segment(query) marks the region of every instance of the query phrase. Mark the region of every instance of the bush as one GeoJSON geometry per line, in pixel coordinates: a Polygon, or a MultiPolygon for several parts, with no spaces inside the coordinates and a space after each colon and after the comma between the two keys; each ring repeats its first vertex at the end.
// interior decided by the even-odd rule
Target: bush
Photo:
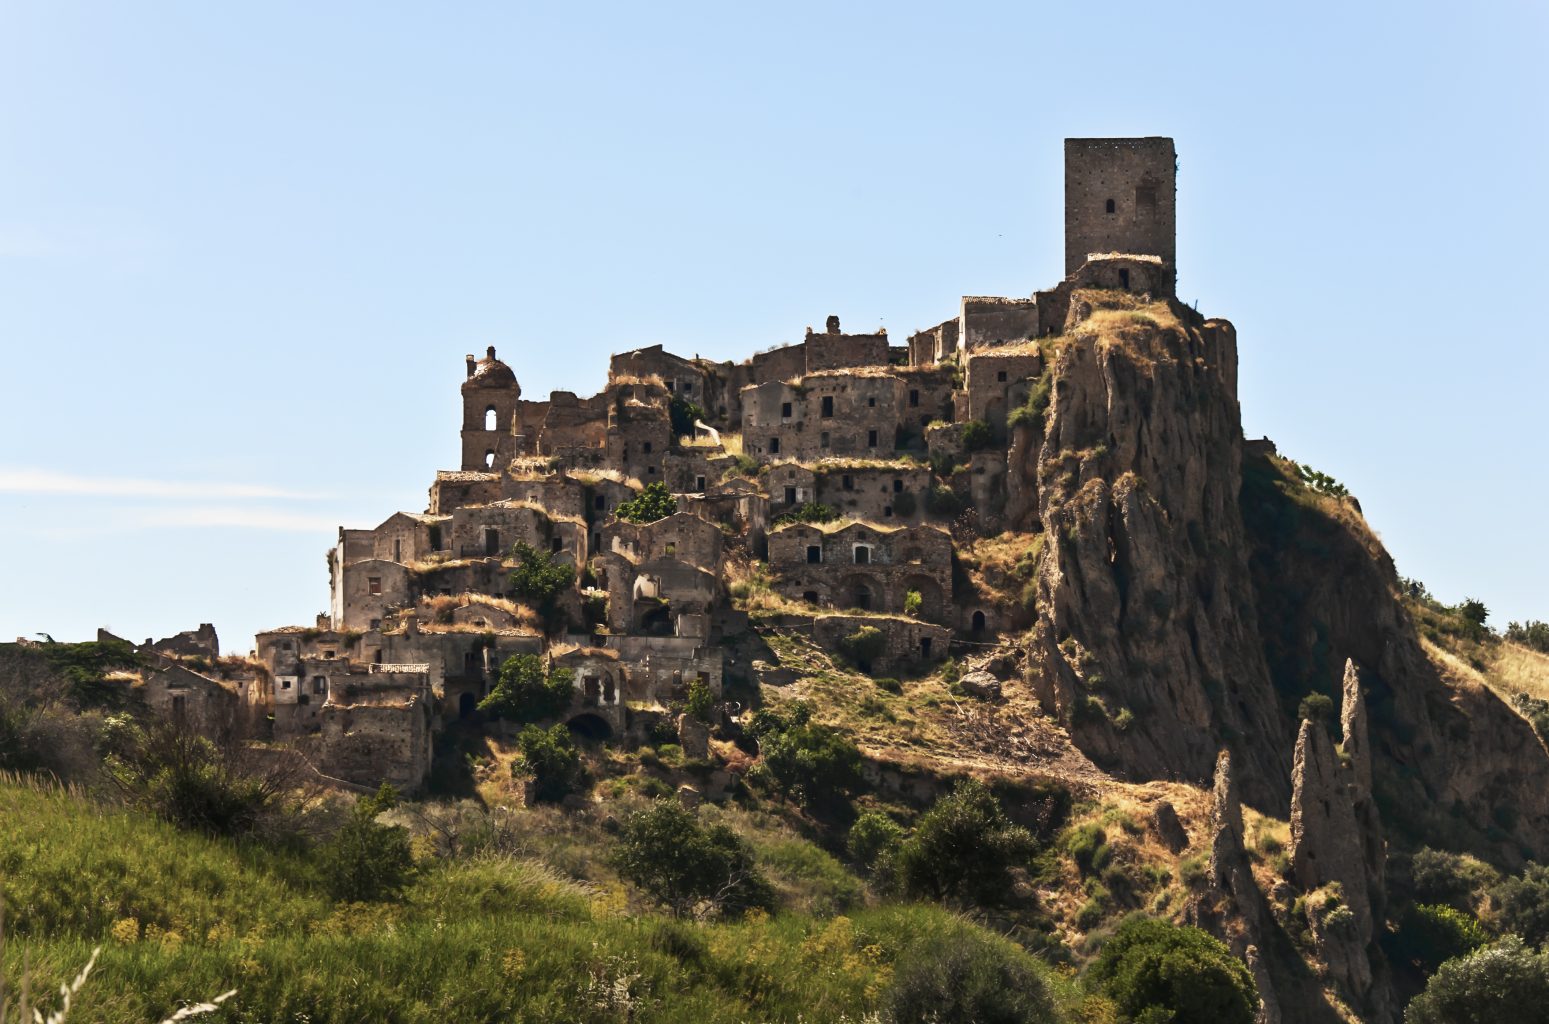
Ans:
{"type": "Polygon", "coordinates": [[[833,806],[861,787],[860,752],[852,740],[830,727],[805,723],[764,733],[760,738],[762,763],[769,776],[783,792],[807,806],[833,806]]]}
{"type": "Polygon", "coordinates": [[[993,431],[987,422],[980,420],[975,420],[964,423],[960,436],[965,450],[971,452],[982,450],[991,446],[994,442],[993,431]]]}
{"type": "Polygon", "coordinates": [[[923,597],[920,591],[916,590],[910,590],[906,592],[903,607],[904,614],[911,616],[919,616],[923,605],[923,597]]]}
{"type": "Polygon", "coordinates": [[[695,815],[672,801],[663,800],[630,816],[623,825],[614,861],[620,875],[640,888],[649,897],[680,918],[705,911],[734,916],[752,909],[770,909],[774,906],[773,889],[753,863],[752,852],[744,840],[723,823],[702,827],[695,815]]]}
{"type": "Polygon", "coordinates": [[[850,828],[845,846],[853,862],[869,871],[887,864],[904,834],[903,830],[889,815],[873,810],[862,813],[850,828]]]}
{"type": "Polygon", "coordinates": [[[777,526],[788,523],[819,523],[828,522],[838,518],[838,513],[830,506],[814,502],[807,502],[781,515],[774,520],[773,525],[777,526]]]}
{"type": "Polygon", "coordinates": [[[1333,699],[1329,696],[1321,693],[1311,693],[1302,699],[1298,708],[1298,720],[1309,720],[1321,723],[1328,723],[1333,721],[1335,715],[1333,699]]]}
{"type": "Polygon", "coordinates": [[[916,943],[899,958],[886,999],[893,1024],[935,1024],[939,1022],[963,1022],[967,1024],[1050,1024],[1059,1020],[1045,984],[1027,954],[1003,941],[967,930],[945,945],[924,941],[916,943]]]}
{"type": "Polygon", "coordinates": [[[545,675],[544,661],[537,655],[523,654],[510,657],[501,667],[496,685],[477,706],[481,712],[521,723],[529,723],[558,716],[568,709],[574,697],[574,676],[571,670],[561,668],[545,675]]]}
{"type": "Polygon", "coordinates": [[[1549,938],[1549,868],[1530,861],[1520,876],[1507,879],[1490,890],[1490,899],[1497,909],[1503,930],[1519,935],[1524,941],[1536,947],[1549,938]]]}
{"type": "Polygon", "coordinates": [[[1471,864],[1458,855],[1425,847],[1412,857],[1410,869],[1411,881],[1417,902],[1443,903],[1465,908],[1478,890],[1488,883],[1491,872],[1481,865],[1471,864]]]}
{"type": "Polygon", "coordinates": [[[913,493],[909,491],[900,491],[893,495],[892,504],[895,514],[901,517],[913,516],[917,508],[917,502],[913,493]]]}
{"type": "Polygon", "coordinates": [[[881,657],[886,649],[886,634],[876,627],[863,625],[854,632],[840,638],[837,644],[840,653],[850,662],[863,670],[869,670],[871,663],[881,657]]]}
{"type": "Polygon", "coordinates": [[[942,517],[953,517],[961,513],[963,505],[960,498],[950,487],[943,485],[935,485],[927,493],[925,501],[926,509],[931,515],[942,517]]]}
{"type": "Polygon", "coordinates": [[[705,420],[705,412],[700,406],[680,396],[674,396],[669,405],[669,415],[672,429],[675,436],[692,435],[695,430],[695,422],[705,420]]]}
{"type": "Polygon", "coordinates": [[[513,773],[524,772],[532,776],[535,782],[534,799],[544,802],[558,802],[579,789],[584,778],[580,756],[572,740],[568,729],[563,725],[556,725],[546,730],[534,725],[527,725],[519,735],[517,743],[521,753],[521,761],[513,764],[513,773]]]}
{"type": "Polygon", "coordinates": [[[689,716],[707,724],[711,722],[715,707],[715,697],[708,685],[701,681],[697,680],[690,685],[684,710],[689,716]]]}
{"type": "Polygon", "coordinates": [[[996,797],[981,783],[971,780],[960,783],[922,816],[914,833],[900,847],[897,858],[898,881],[907,894],[930,899],[988,906],[1001,903],[1012,888],[1011,868],[1027,864],[1037,846],[1030,832],[1010,822],[996,797]]]}
{"type": "Polygon", "coordinates": [[[1083,876],[1103,870],[1112,859],[1112,849],[1106,844],[1106,834],[1103,828],[1095,823],[1088,823],[1071,829],[1066,835],[1062,844],[1083,876]]]}
{"type": "Polygon", "coordinates": [[[292,759],[265,759],[237,743],[218,745],[175,722],[158,722],[143,729],[124,716],[109,717],[104,739],[108,749],[104,767],[110,779],[133,803],[178,826],[212,835],[235,837],[277,829],[295,808],[290,802],[298,774],[292,759]]]}
{"type": "Polygon", "coordinates": [[[1248,970],[1222,943],[1199,929],[1135,916],[1125,922],[1104,946],[1089,972],[1089,978],[1109,994],[1122,1013],[1135,1020],[1207,1022],[1214,1024],[1253,1024],[1257,1009],[1257,992],[1248,970]]]}
{"type": "Polygon", "coordinates": [[[665,483],[657,482],[648,485],[635,497],[619,504],[615,510],[617,518],[641,524],[651,523],[677,513],[677,502],[669,491],[665,483]]]}
{"type": "Polygon", "coordinates": [[[560,598],[575,583],[575,570],[572,566],[556,562],[551,553],[540,551],[520,540],[513,546],[513,557],[517,564],[509,578],[511,589],[518,597],[534,606],[546,617],[551,616],[560,598]]]}
{"type": "Polygon", "coordinates": [[[1509,1021],[1515,1024],[1549,1024],[1549,953],[1535,953],[1514,936],[1464,957],[1445,962],[1429,981],[1424,991],[1411,1002],[1405,1012],[1405,1024],[1494,1024],[1509,1021]]]}
{"type": "Polygon", "coordinates": [[[376,817],[398,803],[396,791],[385,782],[375,795],[358,800],[347,822],[319,851],[318,863],[325,886],[335,900],[346,903],[396,899],[413,878],[415,870],[409,833],[403,827],[377,824],[376,817]]]}
{"type": "Polygon", "coordinates": [[[1524,623],[1510,622],[1505,634],[1506,639],[1542,653],[1549,653],[1549,623],[1530,620],[1524,623]]]}
{"type": "Polygon", "coordinates": [[[1008,428],[1041,425],[1050,400],[1052,387],[1052,365],[1046,367],[1032,389],[1023,405],[1012,411],[1008,418],[1008,428]]]}
{"type": "Polygon", "coordinates": [[[1407,908],[1391,944],[1394,958],[1415,965],[1426,974],[1432,973],[1445,961],[1469,954],[1487,943],[1489,938],[1482,926],[1474,917],[1449,906],[1434,904],[1416,904],[1407,908]]]}

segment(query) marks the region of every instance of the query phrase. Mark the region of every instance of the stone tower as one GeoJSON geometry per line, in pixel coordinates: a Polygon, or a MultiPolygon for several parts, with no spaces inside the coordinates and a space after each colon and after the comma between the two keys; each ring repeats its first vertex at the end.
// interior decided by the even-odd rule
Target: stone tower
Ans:
{"type": "Polygon", "coordinates": [[[514,374],[506,364],[496,358],[494,346],[489,346],[485,360],[476,360],[471,354],[466,357],[467,377],[461,388],[464,410],[462,432],[462,470],[504,469],[516,452],[512,425],[521,390],[514,374]]]}
{"type": "Polygon", "coordinates": [[[1160,257],[1172,272],[1175,259],[1175,179],[1176,160],[1173,139],[1163,137],[1099,139],[1065,139],[1065,272],[1068,276],[1080,268],[1090,254],[1113,252],[1160,257]]]}

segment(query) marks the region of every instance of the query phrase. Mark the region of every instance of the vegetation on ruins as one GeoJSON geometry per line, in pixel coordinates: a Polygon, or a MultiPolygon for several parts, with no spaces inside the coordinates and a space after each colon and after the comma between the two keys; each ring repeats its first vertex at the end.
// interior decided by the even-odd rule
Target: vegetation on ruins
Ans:
{"type": "Polygon", "coordinates": [[[532,604],[547,618],[552,615],[560,599],[575,582],[575,567],[556,561],[551,553],[540,551],[525,542],[519,541],[513,547],[512,555],[516,565],[509,578],[511,589],[519,598],[532,604]]]}
{"type": "Polygon", "coordinates": [[[684,707],[684,712],[693,718],[708,724],[713,721],[716,701],[715,696],[707,684],[697,680],[690,684],[684,707]]]}
{"type": "Polygon", "coordinates": [[[477,706],[480,712],[519,723],[536,722],[557,717],[569,707],[574,697],[574,672],[565,668],[549,670],[542,658],[531,653],[511,656],[501,665],[496,683],[489,693],[477,706]]]}
{"type": "Polygon", "coordinates": [[[671,426],[675,436],[692,436],[695,431],[695,423],[706,419],[705,411],[698,405],[684,397],[675,395],[669,404],[669,414],[671,426]]]}
{"type": "Polygon", "coordinates": [[[991,447],[995,443],[994,431],[988,423],[982,420],[972,420],[963,424],[960,436],[964,449],[969,452],[977,452],[991,447]]]}
{"type": "Polygon", "coordinates": [[[677,502],[664,483],[658,482],[647,485],[633,498],[619,504],[615,510],[616,516],[621,519],[640,524],[647,524],[677,513],[677,502]]]}
{"type": "Polygon", "coordinates": [[[514,778],[530,777],[533,785],[533,799],[543,802],[559,802],[579,789],[585,776],[585,769],[569,730],[563,725],[555,725],[545,729],[532,724],[525,726],[516,739],[520,757],[512,762],[512,774],[514,778]]]}
{"type": "Polygon", "coordinates": [[[830,506],[814,502],[807,502],[775,518],[772,525],[777,526],[787,523],[824,523],[832,521],[838,518],[838,512],[830,506]]]}

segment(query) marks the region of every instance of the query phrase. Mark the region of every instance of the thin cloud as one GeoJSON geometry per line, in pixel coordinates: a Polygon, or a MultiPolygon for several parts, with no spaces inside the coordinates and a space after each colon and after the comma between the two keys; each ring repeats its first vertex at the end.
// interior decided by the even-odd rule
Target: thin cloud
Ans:
{"type": "Polygon", "coordinates": [[[259,484],[220,482],[172,481],[68,474],[42,469],[0,467],[0,493],[45,494],[114,498],[225,499],[312,500],[326,495],[297,492],[259,484]]]}

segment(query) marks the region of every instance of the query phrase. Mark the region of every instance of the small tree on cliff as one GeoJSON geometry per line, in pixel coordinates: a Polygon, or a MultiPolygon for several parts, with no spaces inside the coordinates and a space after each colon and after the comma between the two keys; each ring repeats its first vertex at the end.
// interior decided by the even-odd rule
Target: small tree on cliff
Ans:
{"type": "Polygon", "coordinates": [[[615,512],[618,518],[641,524],[654,522],[676,513],[677,509],[676,500],[667,489],[665,483],[658,482],[646,486],[640,493],[633,498],[618,505],[615,512]]]}
{"type": "Polygon", "coordinates": [[[509,578],[512,591],[522,599],[536,607],[546,618],[552,615],[560,598],[575,582],[575,570],[573,566],[556,562],[550,553],[540,551],[519,540],[512,550],[516,566],[509,578]]]}
{"type": "Polygon", "coordinates": [[[559,669],[546,673],[540,656],[529,654],[511,656],[501,667],[496,687],[477,705],[480,712],[517,722],[533,722],[557,716],[567,709],[574,695],[574,675],[569,669],[559,669]]]}

